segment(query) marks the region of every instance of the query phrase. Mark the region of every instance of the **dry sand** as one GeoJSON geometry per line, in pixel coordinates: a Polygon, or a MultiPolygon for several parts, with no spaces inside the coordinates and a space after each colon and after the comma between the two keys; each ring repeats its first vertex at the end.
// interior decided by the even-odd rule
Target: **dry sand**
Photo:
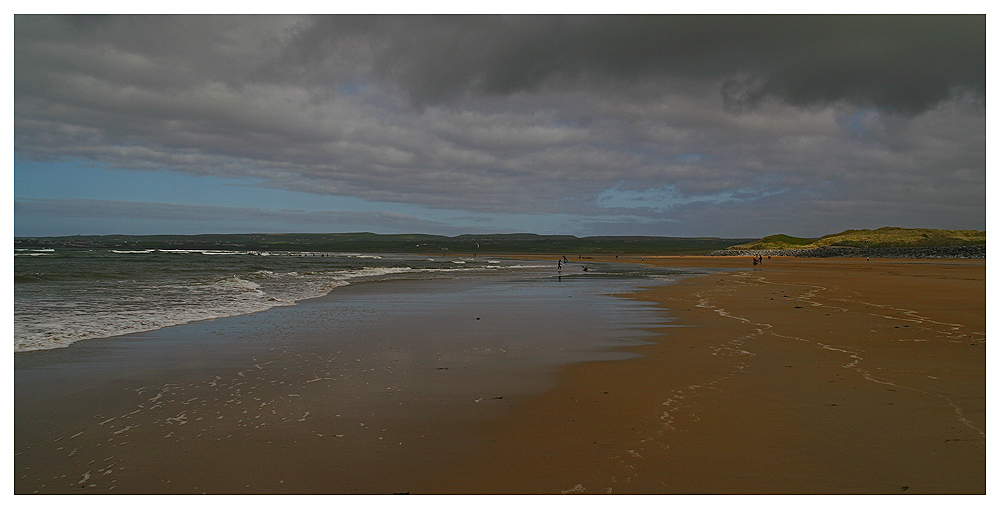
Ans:
{"type": "MultiPolygon", "coordinates": [[[[544,384],[503,374],[452,382],[470,358],[423,357],[398,345],[337,344],[337,352],[283,337],[279,326],[260,314],[224,323],[255,332],[239,355],[205,341],[226,332],[207,325],[199,339],[199,355],[166,360],[158,370],[104,377],[135,364],[132,354],[103,354],[100,340],[90,343],[94,360],[71,373],[53,372],[15,390],[15,493],[396,493],[732,493],[877,494],[986,493],[985,261],[939,260],[773,259],[754,269],[747,258],[623,258],[619,260],[682,267],[730,267],[733,271],[690,277],[623,297],[654,302],[677,320],[657,329],[651,344],[624,348],[642,357],[566,365],[544,384]],[[388,381],[394,384],[358,399],[343,390],[388,381]]],[[[305,306],[295,312],[316,314],[314,328],[385,329],[395,335],[408,329],[387,326],[380,315],[359,315],[333,324],[327,308],[305,306]]],[[[188,341],[165,334],[157,341],[188,341]]],[[[186,337],[199,329],[175,328],[186,337]]],[[[115,351],[130,343],[112,339],[115,351]]]]}
{"type": "Polygon", "coordinates": [[[688,327],[665,328],[656,344],[631,348],[644,357],[625,361],[576,364],[560,373],[558,389],[532,399],[491,430],[493,447],[468,465],[428,488],[428,492],[505,493],[948,494],[986,493],[986,426],[985,261],[824,259],[773,258],[754,268],[748,258],[644,258],[642,262],[665,266],[728,266],[742,270],[684,280],[675,285],[658,287],[633,296],[657,302],[688,327]]]}

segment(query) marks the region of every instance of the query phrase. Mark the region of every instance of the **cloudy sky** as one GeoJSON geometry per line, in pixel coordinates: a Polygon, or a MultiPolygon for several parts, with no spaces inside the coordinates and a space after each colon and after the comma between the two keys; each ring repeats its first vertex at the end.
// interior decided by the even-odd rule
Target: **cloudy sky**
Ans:
{"type": "Polygon", "coordinates": [[[19,236],[128,233],[293,232],[462,233],[529,232],[548,234],[756,237],[777,233],[814,237],[849,229],[887,226],[986,229],[985,16],[551,16],[14,16],[14,234],[19,236]]]}

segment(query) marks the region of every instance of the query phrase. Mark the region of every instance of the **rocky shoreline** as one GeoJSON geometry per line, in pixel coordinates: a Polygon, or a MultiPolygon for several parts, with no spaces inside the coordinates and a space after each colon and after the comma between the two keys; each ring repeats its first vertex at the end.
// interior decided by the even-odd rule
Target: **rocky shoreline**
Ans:
{"type": "Polygon", "coordinates": [[[974,246],[914,247],[886,248],[862,248],[839,246],[827,246],[818,248],[806,249],[760,250],[720,250],[711,252],[708,256],[767,256],[828,257],[907,258],[919,258],[923,259],[946,258],[986,259],[986,245],[976,245],[974,246]]]}

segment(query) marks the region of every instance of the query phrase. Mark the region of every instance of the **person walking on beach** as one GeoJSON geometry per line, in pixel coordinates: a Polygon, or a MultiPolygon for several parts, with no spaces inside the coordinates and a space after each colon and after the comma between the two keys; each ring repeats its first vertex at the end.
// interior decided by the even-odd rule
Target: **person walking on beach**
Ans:
{"type": "Polygon", "coordinates": [[[558,260],[558,270],[561,271],[562,267],[562,260],[558,260]]]}

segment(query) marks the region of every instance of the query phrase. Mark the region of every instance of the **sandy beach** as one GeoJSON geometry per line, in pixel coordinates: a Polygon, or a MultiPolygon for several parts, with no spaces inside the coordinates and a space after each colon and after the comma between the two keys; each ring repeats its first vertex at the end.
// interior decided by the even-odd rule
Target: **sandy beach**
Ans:
{"type": "Polygon", "coordinates": [[[680,281],[631,296],[656,302],[687,327],[664,329],[656,344],[631,348],[643,357],[626,361],[576,364],[560,373],[558,388],[526,403],[516,415],[493,428],[493,447],[472,465],[455,470],[469,474],[442,479],[428,491],[531,493],[806,494],[960,494],[986,492],[986,426],[985,261],[771,258],[755,269],[747,258],[645,258],[641,262],[667,266],[728,266],[739,270],[680,281]]]}
{"type": "Polygon", "coordinates": [[[15,493],[136,493],[687,494],[973,494],[986,492],[985,260],[768,259],[754,268],[748,258],[623,257],[619,260],[662,266],[732,268],[624,293],[613,300],[629,303],[628,314],[598,299],[569,307],[569,294],[520,294],[509,307],[485,306],[496,299],[467,287],[403,286],[358,285],[336,297],[247,316],[175,327],[153,333],[82,342],[86,356],[33,351],[15,358],[15,493]],[[644,328],[643,343],[602,344],[618,353],[598,355],[592,348],[574,350],[574,338],[621,315],[633,317],[623,326],[644,328]],[[552,336],[551,350],[539,353],[537,342],[497,341],[496,330],[509,331],[508,337],[552,336]],[[475,351],[446,338],[472,338],[475,351]],[[591,321],[598,310],[610,310],[606,321],[591,321]],[[413,338],[438,338],[423,348],[413,338]],[[284,314],[296,307],[292,330],[284,314]],[[552,315],[563,317],[560,328],[551,327],[552,315]]]}

